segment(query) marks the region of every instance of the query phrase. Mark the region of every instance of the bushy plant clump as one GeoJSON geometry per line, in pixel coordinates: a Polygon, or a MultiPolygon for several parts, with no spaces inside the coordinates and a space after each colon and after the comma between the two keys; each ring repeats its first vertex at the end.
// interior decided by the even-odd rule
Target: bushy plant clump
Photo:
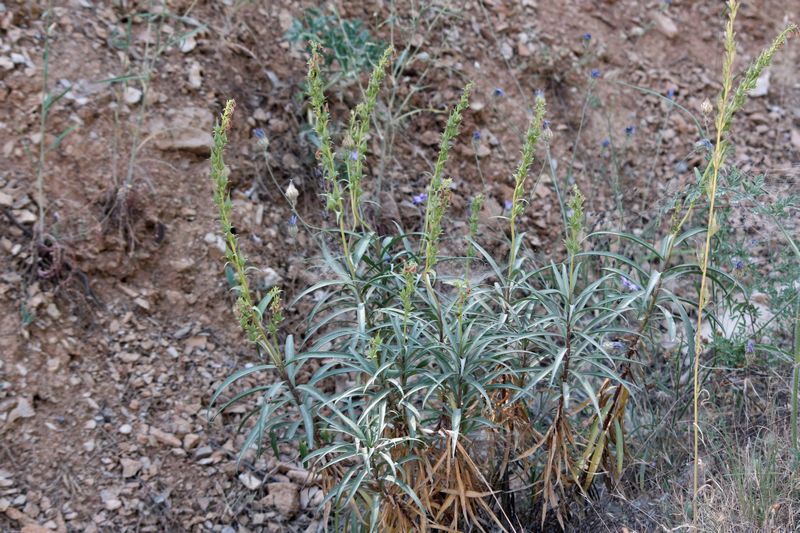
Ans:
{"type": "Polygon", "coordinates": [[[257,397],[257,407],[249,414],[244,450],[298,442],[302,461],[323,476],[326,497],[323,504],[335,530],[396,531],[481,528],[520,529],[543,524],[551,516],[564,527],[569,508],[600,479],[614,483],[635,456],[629,445],[631,400],[643,382],[646,365],[660,354],[665,341],[682,346],[693,359],[696,392],[704,352],[697,325],[706,317],[714,321],[712,294],[724,300],[744,287],[714,263],[711,244],[720,227],[714,211],[720,176],[733,176],[725,165],[728,127],[752,84],[792,29],[786,30],[746,73],[737,89],[732,87],[733,22],[737,2],[731,2],[723,92],[717,105],[716,142],[694,188],[675,203],[668,232],[654,244],[626,231],[586,231],[583,194],[574,186],[565,202],[564,248],[559,258],[540,265],[527,247],[518,220],[526,208],[526,181],[538,147],[548,142],[545,98],[537,94],[513,182],[515,190],[506,216],[509,240],[506,254],[492,253],[477,238],[481,195],[472,200],[466,234],[460,239],[444,239],[443,226],[453,192],[446,168],[451,146],[457,142],[472,88],[469,84],[449,115],[427,190],[414,202],[426,205],[421,231],[379,234],[364,215],[366,141],[384,73],[391,61],[391,49],[378,58],[362,102],[355,109],[340,142],[334,142],[320,71],[322,52],[314,44],[308,70],[308,91],[324,184],[325,207],[335,225],[317,235],[327,277],[297,297],[315,296],[305,331],[299,337],[282,332],[283,302],[277,289],[257,303],[248,287],[247,268],[232,228],[227,169],[223,157],[235,105],[229,102],[214,132],[212,175],[229,264],[235,273],[239,320],[263,361],[236,372],[221,385],[211,401],[215,405],[244,378],[269,369],[276,379],[237,392],[217,408],[219,412],[251,396],[257,397]],[[699,225],[694,211],[708,207],[707,228],[699,225]]]}

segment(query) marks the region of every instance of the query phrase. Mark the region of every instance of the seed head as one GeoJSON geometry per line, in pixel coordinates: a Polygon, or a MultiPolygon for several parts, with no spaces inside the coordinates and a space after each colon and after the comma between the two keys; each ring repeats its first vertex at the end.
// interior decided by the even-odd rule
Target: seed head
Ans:
{"type": "Polygon", "coordinates": [[[290,182],[285,192],[285,195],[291,206],[293,209],[296,205],[296,202],[299,195],[298,189],[294,186],[293,181],[290,180],[290,182]]]}
{"type": "Polygon", "coordinates": [[[713,111],[713,106],[709,99],[707,98],[702,102],[701,107],[701,112],[705,115],[710,115],[713,111]]]}

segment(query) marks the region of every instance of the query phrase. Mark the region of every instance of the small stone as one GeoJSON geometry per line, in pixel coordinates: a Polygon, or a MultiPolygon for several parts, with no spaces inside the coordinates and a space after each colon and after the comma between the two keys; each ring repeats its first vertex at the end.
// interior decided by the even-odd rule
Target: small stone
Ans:
{"type": "Polygon", "coordinates": [[[791,132],[791,142],[794,147],[798,150],[800,150],[800,130],[794,129],[791,132]]]}
{"type": "Polygon", "coordinates": [[[126,458],[120,459],[120,463],[122,467],[122,474],[124,478],[129,478],[134,476],[138,473],[142,466],[140,461],[126,458]]]}
{"type": "Polygon", "coordinates": [[[142,354],[136,353],[126,352],[122,352],[116,355],[121,360],[126,363],[133,363],[139,360],[142,354]]]}
{"type": "Polygon", "coordinates": [[[30,418],[35,416],[35,411],[30,402],[25,398],[19,397],[17,401],[16,407],[9,413],[7,423],[10,423],[19,418],[30,418]]]}
{"type": "Polygon", "coordinates": [[[281,281],[280,275],[273,269],[269,267],[265,267],[267,268],[262,269],[262,280],[264,289],[269,288],[279,285],[281,281]]]}
{"type": "Polygon", "coordinates": [[[181,52],[186,53],[191,52],[197,45],[196,41],[192,35],[180,42],[180,48],[181,52]]]}
{"type": "Polygon", "coordinates": [[[674,21],[666,15],[662,13],[657,13],[654,18],[657,30],[670,39],[674,39],[678,34],[679,30],[674,21]]]}
{"type": "Polygon", "coordinates": [[[270,483],[266,485],[269,493],[265,500],[272,506],[286,519],[291,519],[300,511],[300,499],[299,488],[296,484],[287,482],[279,482],[277,483],[270,483]]]}
{"type": "Polygon", "coordinates": [[[88,440],[83,443],[83,447],[85,451],[91,453],[95,448],[95,441],[91,439],[89,440],[88,440]]]}
{"type": "Polygon", "coordinates": [[[263,481],[249,472],[244,472],[238,476],[238,478],[242,484],[250,490],[256,490],[262,486],[263,481]]]}
{"type": "Polygon", "coordinates": [[[60,318],[61,314],[57,307],[54,303],[49,303],[46,309],[47,314],[51,317],[51,318],[56,319],[60,318]]]}
{"type": "Polygon", "coordinates": [[[131,433],[133,428],[130,424],[124,424],[119,427],[119,432],[124,435],[127,435],[131,433]]]}
{"type": "Polygon", "coordinates": [[[1,191],[0,192],[0,206],[5,207],[11,207],[13,204],[13,197],[10,195],[1,191]]]}
{"type": "Polygon", "coordinates": [[[204,459],[209,457],[213,454],[213,449],[209,446],[203,446],[196,449],[194,453],[194,458],[198,460],[204,459]]]}
{"type": "Polygon", "coordinates": [[[130,86],[125,89],[124,98],[125,102],[132,105],[137,103],[141,100],[142,96],[142,91],[134,87],[130,86]]]}
{"type": "Polygon", "coordinates": [[[512,46],[508,42],[504,42],[500,48],[500,54],[504,59],[509,60],[513,58],[514,52],[512,46]]]}
{"type": "Polygon", "coordinates": [[[31,224],[36,222],[37,218],[35,214],[28,210],[17,210],[13,212],[13,214],[17,222],[21,224],[31,224]]]}
{"type": "Polygon", "coordinates": [[[106,510],[111,511],[117,510],[118,509],[122,506],[122,502],[118,499],[114,498],[110,499],[109,499],[104,502],[106,510]]]}
{"type": "Polygon", "coordinates": [[[181,448],[181,442],[175,435],[171,433],[165,432],[155,427],[150,426],[149,434],[155,438],[159,442],[173,448],[181,448]]]}
{"type": "Polygon", "coordinates": [[[198,62],[193,62],[189,70],[188,77],[189,85],[195,89],[199,89],[202,85],[202,79],[201,68],[198,62]]]}
{"type": "Polygon", "coordinates": [[[183,448],[189,451],[193,449],[197,446],[201,439],[199,435],[193,433],[189,433],[184,436],[183,441],[183,448]]]}
{"type": "Polygon", "coordinates": [[[5,498],[0,498],[0,513],[4,513],[10,506],[10,501],[5,498]]]}

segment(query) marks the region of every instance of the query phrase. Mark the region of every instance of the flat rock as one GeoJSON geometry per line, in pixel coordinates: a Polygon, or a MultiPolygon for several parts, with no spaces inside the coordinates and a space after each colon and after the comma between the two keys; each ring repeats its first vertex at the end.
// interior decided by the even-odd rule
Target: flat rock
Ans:
{"type": "Polygon", "coordinates": [[[262,486],[263,481],[254,475],[248,472],[242,472],[238,477],[239,481],[247,488],[250,490],[256,490],[262,486]]]}
{"type": "Polygon", "coordinates": [[[657,13],[654,18],[657,30],[670,39],[674,39],[678,35],[679,31],[674,21],[666,15],[662,13],[657,13]]]}
{"type": "Polygon", "coordinates": [[[210,131],[213,125],[213,115],[206,109],[195,107],[188,107],[180,109],[168,111],[162,116],[156,118],[149,128],[155,135],[155,143],[157,148],[163,151],[185,151],[206,156],[210,154],[213,141],[210,131]]]}
{"type": "Polygon", "coordinates": [[[168,433],[159,429],[155,427],[150,427],[149,434],[155,438],[159,442],[168,446],[175,448],[180,448],[182,445],[181,441],[174,434],[168,433]]]}
{"type": "Polygon", "coordinates": [[[299,486],[293,483],[287,482],[278,482],[276,483],[268,483],[267,487],[269,494],[261,501],[273,507],[286,519],[291,519],[300,511],[300,495],[299,486]]]}
{"type": "Polygon", "coordinates": [[[1,191],[0,192],[0,206],[5,207],[11,207],[13,204],[13,197],[10,195],[1,191]]]}
{"type": "Polygon", "coordinates": [[[35,411],[30,402],[25,398],[21,397],[17,399],[17,404],[15,408],[9,413],[8,418],[8,424],[19,418],[30,418],[35,416],[35,411]]]}
{"type": "Polygon", "coordinates": [[[122,474],[124,478],[129,478],[134,476],[138,473],[142,466],[139,460],[125,458],[120,459],[120,464],[122,467],[122,474]]]}

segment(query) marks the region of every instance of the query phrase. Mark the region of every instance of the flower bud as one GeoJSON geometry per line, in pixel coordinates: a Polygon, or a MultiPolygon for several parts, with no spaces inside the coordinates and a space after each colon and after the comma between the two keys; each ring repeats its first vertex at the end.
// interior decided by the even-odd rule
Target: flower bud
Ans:
{"type": "Polygon", "coordinates": [[[710,115],[713,111],[713,106],[709,99],[707,98],[702,102],[701,106],[701,110],[704,115],[710,115]]]}
{"type": "Polygon", "coordinates": [[[299,191],[294,185],[291,180],[285,192],[285,195],[290,204],[293,209],[296,205],[296,201],[299,195],[299,191]]]}

